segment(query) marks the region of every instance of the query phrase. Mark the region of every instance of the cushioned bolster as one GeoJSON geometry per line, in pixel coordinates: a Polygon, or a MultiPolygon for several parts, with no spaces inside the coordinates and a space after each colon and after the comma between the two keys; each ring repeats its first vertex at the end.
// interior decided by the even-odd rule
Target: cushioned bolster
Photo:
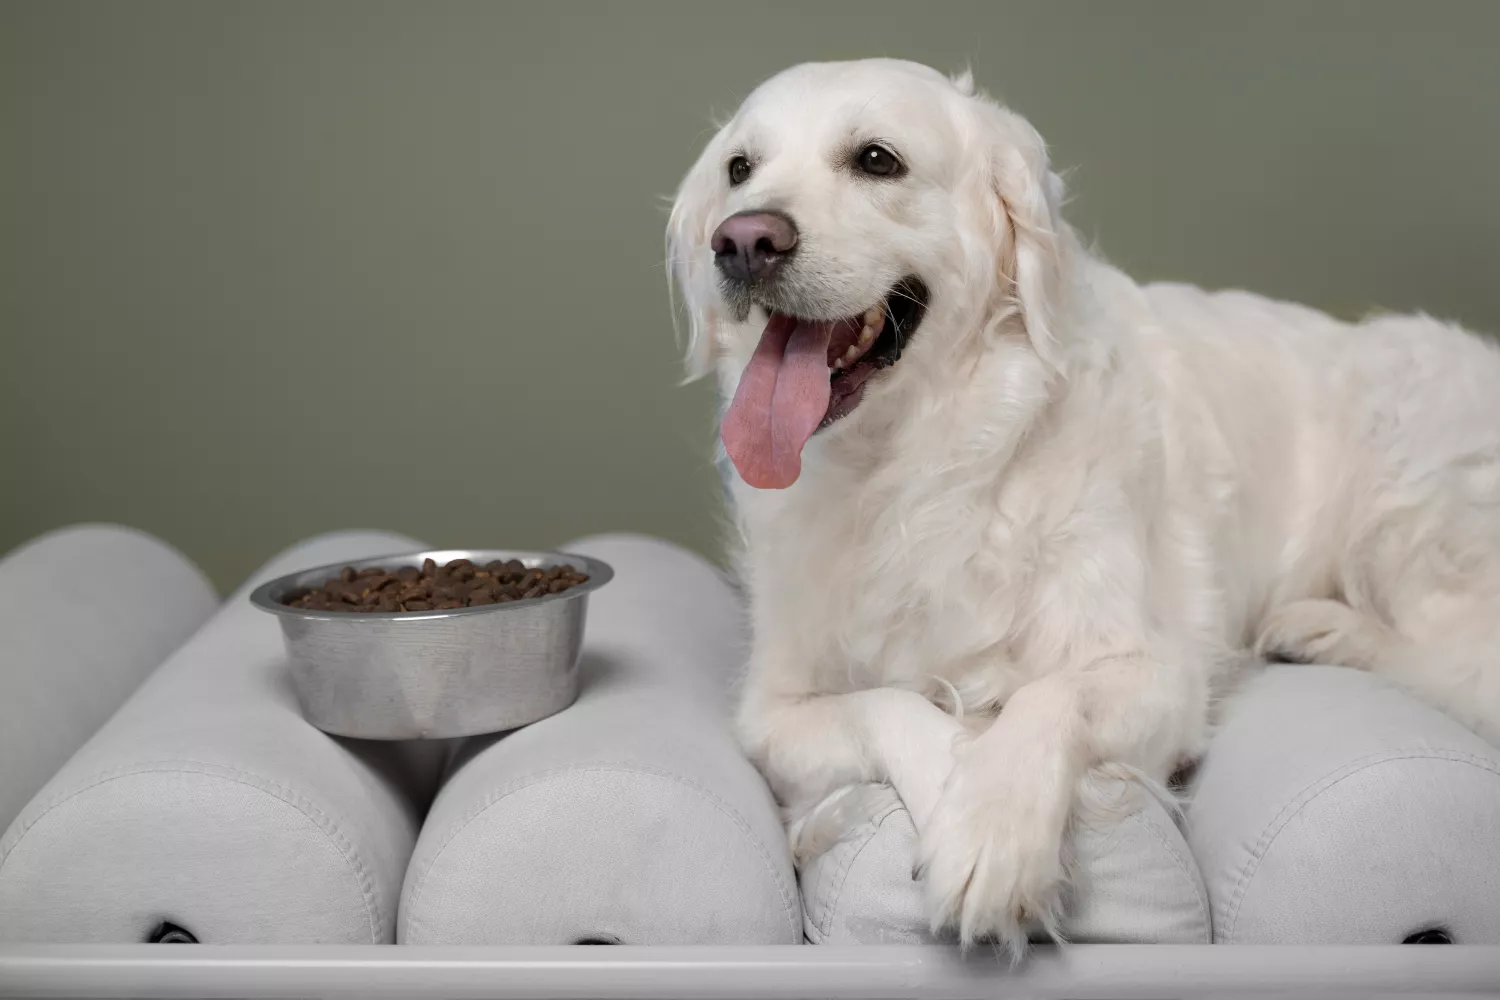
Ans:
{"type": "Polygon", "coordinates": [[[82,525],[43,535],[0,560],[0,792],[0,829],[8,825],[38,790],[157,667],[209,618],[220,602],[204,575],[175,549],[142,532],[106,525],[82,525]]]}
{"type": "Polygon", "coordinates": [[[1500,944],[1500,752],[1455,722],[1376,677],[1341,668],[1277,666],[1255,679],[1229,704],[1227,719],[1199,770],[1188,830],[1212,900],[1216,939],[1231,944],[1396,944],[1419,932],[1441,927],[1460,943],[1500,944]]]}
{"type": "Polygon", "coordinates": [[[403,897],[400,939],[416,944],[559,944],[588,941],[652,944],[801,942],[801,922],[794,879],[779,818],[763,782],[735,745],[726,717],[726,691],[742,659],[742,622],[738,602],[713,568],[683,550],[649,539],[613,536],[578,542],[568,548],[603,559],[617,570],[616,580],[590,597],[580,701],[562,713],[498,740],[476,740],[434,804],[410,866],[403,897]]]}
{"type": "MultiPolygon", "coordinates": [[[[1112,781],[1100,785],[1106,795],[1116,797],[1128,792],[1132,806],[1076,824],[1071,836],[1073,874],[1061,930],[1069,941],[1108,943],[1208,943],[1211,934],[1207,898],[1197,867],[1169,811],[1137,789],[1112,781]]],[[[807,863],[801,874],[808,941],[819,944],[910,944],[931,942],[921,883],[911,875],[919,841],[909,815],[892,791],[870,819],[825,853],[807,863]]]]}
{"type": "Polygon", "coordinates": [[[418,542],[388,534],[352,533],[322,537],[286,552],[247,583],[197,635],[164,664],[44,788],[0,842],[0,939],[34,942],[127,942],[143,940],[161,920],[172,921],[208,943],[365,943],[393,941],[398,894],[424,803],[437,784],[440,746],[363,743],[329,738],[304,722],[289,682],[278,624],[244,600],[249,589],[268,577],[310,566],[418,548],[418,542]]]}

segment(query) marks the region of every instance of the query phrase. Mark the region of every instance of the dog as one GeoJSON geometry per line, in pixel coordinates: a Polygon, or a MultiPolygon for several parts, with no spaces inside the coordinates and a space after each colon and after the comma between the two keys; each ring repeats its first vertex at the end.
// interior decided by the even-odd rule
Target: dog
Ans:
{"type": "Polygon", "coordinates": [[[722,453],[733,465],[734,566],[747,593],[752,639],[735,717],[739,735],[785,812],[795,857],[817,852],[819,819],[847,817],[852,791],[886,783],[908,808],[920,836],[920,871],[933,930],[1023,950],[1028,924],[1056,932],[1066,880],[1065,833],[1100,776],[1126,777],[1158,791],[1201,754],[1232,686],[1265,659],[1347,666],[1386,676],[1493,741],[1500,740],[1500,351],[1476,335],[1425,316],[1379,316],[1357,324],[1245,292],[1135,282],[1086,246],[1060,213],[1065,191],[1036,129],[972,85],[916,63],[883,59],[795,66],[761,84],[711,140],[679,186],[667,225],[668,280],[686,326],[686,378],[718,378],[722,453]]]}

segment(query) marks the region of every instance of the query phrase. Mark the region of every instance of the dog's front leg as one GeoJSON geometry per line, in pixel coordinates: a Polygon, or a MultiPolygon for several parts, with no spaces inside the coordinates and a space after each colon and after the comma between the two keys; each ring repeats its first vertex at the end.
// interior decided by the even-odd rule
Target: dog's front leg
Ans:
{"type": "Polygon", "coordinates": [[[1090,768],[1129,769],[1164,782],[1195,712],[1192,676],[1143,652],[1105,655],[1046,676],[1019,689],[1004,706],[1000,717],[963,749],[922,836],[922,868],[933,931],[956,929],[964,946],[979,940],[996,940],[1018,957],[1025,945],[1024,925],[1034,919],[1056,935],[1065,873],[1062,847],[1080,783],[1090,768]]]}
{"type": "Polygon", "coordinates": [[[817,853],[817,848],[799,843],[809,812],[836,793],[865,782],[888,782],[906,806],[919,831],[925,826],[954,762],[955,743],[966,734],[960,722],[915,692],[891,688],[877,688],[847,693],[786,695],[759,692],[752,687],[740,706],[739,727],[743,743],[792,820],[793,848],[800,858],[817,853]]]}

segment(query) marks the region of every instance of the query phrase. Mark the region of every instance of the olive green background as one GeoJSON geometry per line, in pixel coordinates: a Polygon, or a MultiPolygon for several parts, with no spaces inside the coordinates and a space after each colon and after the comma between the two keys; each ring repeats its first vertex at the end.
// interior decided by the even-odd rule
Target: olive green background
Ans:
{"type": "Polygon", "coordinates": [[[680,388],[661,265],[663,202],[700,147],[712,112],[727,113],[758,80],[795,61],[889,53],[956,69],[971,61],[978,80],[1034,120],[1072,173],[1074,219],[1135,276],[1243,286],[1356,315],[1373,307],[1418,308],[1500,331],[1500,3],[825,3],[45,2],[0,5],[0,550],[66,522],[98,518],[140,526],[180,546],[225,588],[297,537],[346,526],[395,528],[440,544],[544,546],[599,529],[641,529],[714,553],[718,535],[709,387],[680,388]]]}

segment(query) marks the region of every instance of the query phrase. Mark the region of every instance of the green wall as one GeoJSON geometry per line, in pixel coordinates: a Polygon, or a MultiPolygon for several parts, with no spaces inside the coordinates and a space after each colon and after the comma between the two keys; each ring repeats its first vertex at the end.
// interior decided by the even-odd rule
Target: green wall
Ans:
{"type": "Polygon", "coordinates": [[[652,3],[48,3],[0,5],[0,550],[51,527],[89,518],[131,523],[175,542],[227,587],[280,547],[308,534],[351,525],[394,528],[442,544],[545,546],[597,529],[643,529],[713,552],[717,537],[708,387],[680,388],[661,268],[662,203],[701,145],[711,112],[727,112],[758,80],[793,61],[889,53],[955,68],[970,60],[980,81],[1033,119],[1073,171],[1074,219],[1136,276],[1240,285],[1354,314],[1375,306],[1417,308],[1500,329],[1500,3],[652,3]]]}

